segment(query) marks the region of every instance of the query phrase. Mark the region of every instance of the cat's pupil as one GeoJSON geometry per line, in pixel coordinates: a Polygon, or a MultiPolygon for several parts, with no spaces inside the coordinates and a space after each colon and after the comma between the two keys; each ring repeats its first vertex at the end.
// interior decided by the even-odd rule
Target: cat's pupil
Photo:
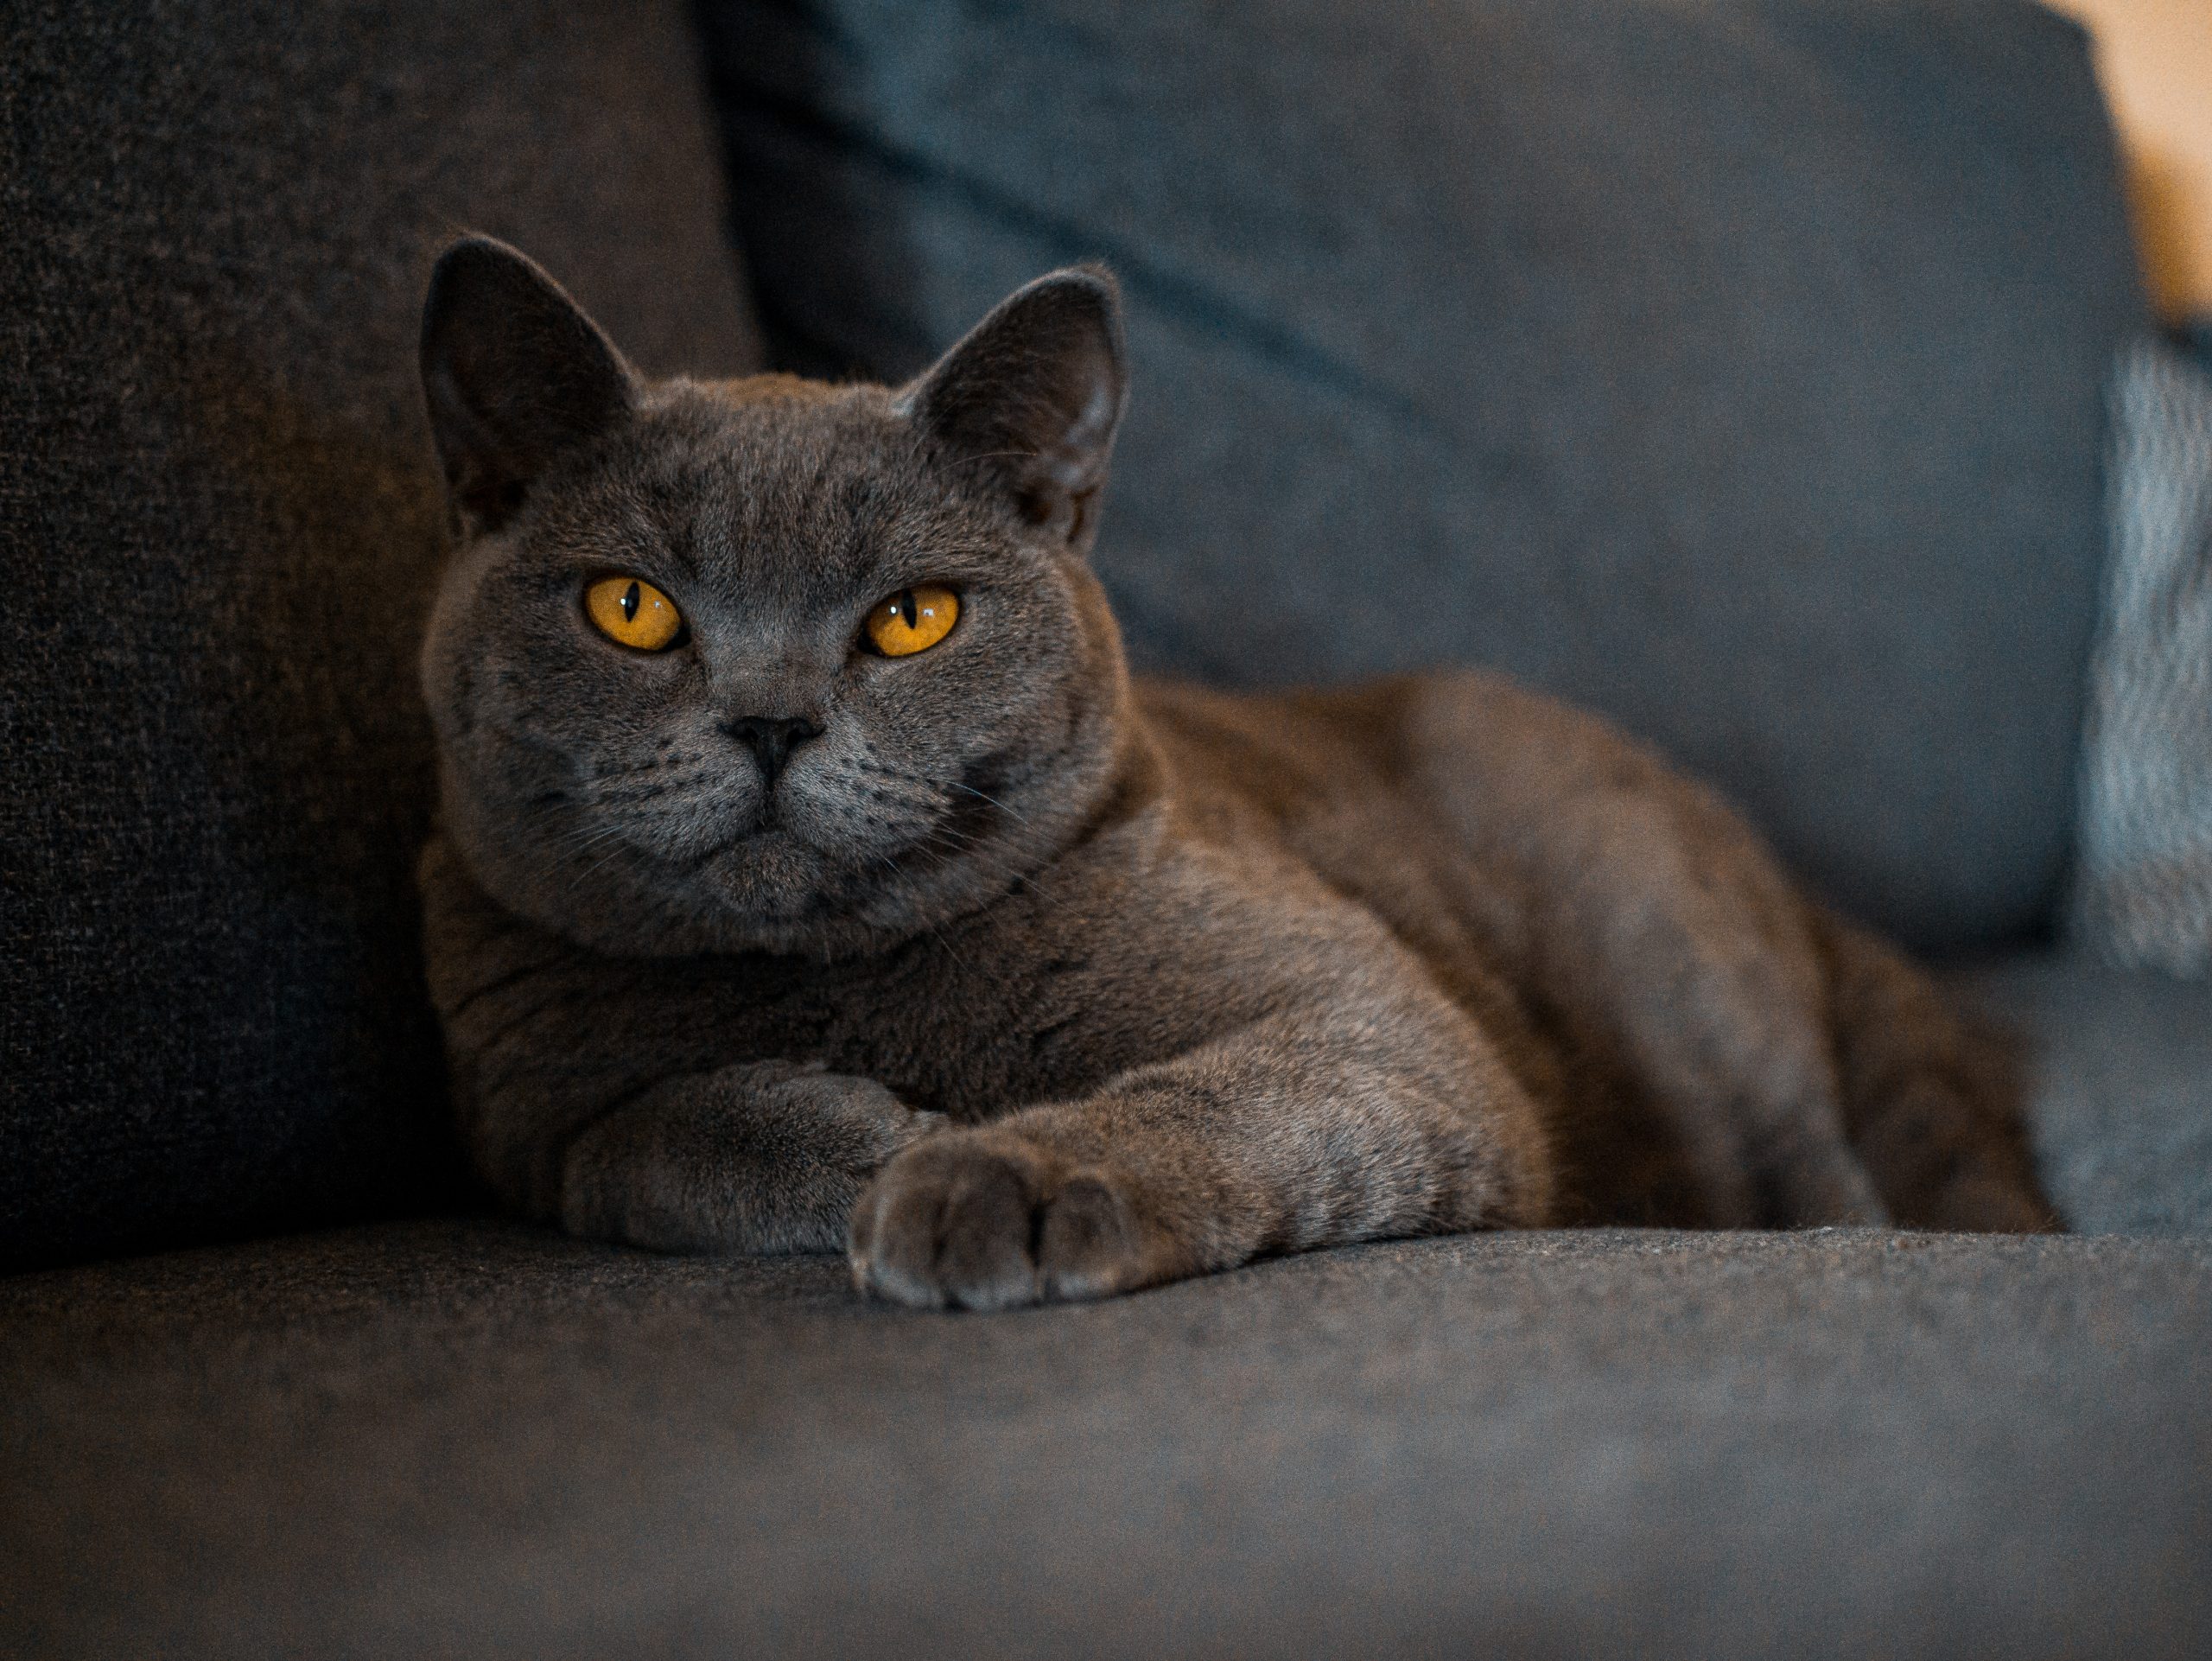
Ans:
{"type": "Polygon", "coordinates": [[[916,627],[918,621],[918,607],[913,591],[910,589],[902,592],[899,599],[898,607],[906,626],[910,629],[916,627]]]}
{"type": "Polygon", "coordinates": [[[626,622],[634,620],[641,603],[641,593],[639,582],[632,581],[629,585],[621,600],[620,603],[626,622]]]}

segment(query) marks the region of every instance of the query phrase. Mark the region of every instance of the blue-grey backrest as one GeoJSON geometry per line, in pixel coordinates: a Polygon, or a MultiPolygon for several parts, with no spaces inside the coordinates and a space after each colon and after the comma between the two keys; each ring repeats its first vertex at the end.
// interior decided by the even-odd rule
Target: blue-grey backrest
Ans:
{"type": "Polygon", "coordinates": [[[1135,381],[1098,556],[1143,663],[1236,683],[1335,679],[1450,660],[1490,663],[1610,713],[1726,789],[1822,892],[1926,949],[1980,945],[2035,932],[2049,919],[2069,851],[2078,726],[2101,557],[2101,388],[2116,346],[2144,315],[2111,137],[2082,31],[2023,0],[1033,0],[983,6],[901,0],[705,0],[739,222],[772,346],[790,364],[897,375],[919,366],[1017,282],[1078,257],[1110,261],[1128,290],[1135,381]]]}

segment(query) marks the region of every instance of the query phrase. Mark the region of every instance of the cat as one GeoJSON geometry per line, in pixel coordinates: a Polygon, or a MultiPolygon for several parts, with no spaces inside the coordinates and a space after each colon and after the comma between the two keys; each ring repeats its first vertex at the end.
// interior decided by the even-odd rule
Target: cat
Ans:
{"type": "Polygon", "coordinates": [[[438,745],[442,808],[420,865],[429,970],[467,1145],[504,1203],[580,1235],[673,1251],[845,1252],[863,1292],[910,1306],[985,1308],[1101,1296],[1310,1247],[1422,1233],[1605,1221],[1726,1226],[1863,1223],[2009,1231],[2055,1225],[2034,1180],[2002,1049],[1962,1021],[1900,954],[1808,900],[1730,810],[1604,721],[1475,670],[1261,697],[1133,679],[1089,556],[1128,380],[1117,287],[1102,269],[1065,269],[1021,288],[910,385],[645,379],[550,276],[513,249],[480,237],[442,255],[425,302],[421,370],[456,533],[421,659],[438,745]]]}

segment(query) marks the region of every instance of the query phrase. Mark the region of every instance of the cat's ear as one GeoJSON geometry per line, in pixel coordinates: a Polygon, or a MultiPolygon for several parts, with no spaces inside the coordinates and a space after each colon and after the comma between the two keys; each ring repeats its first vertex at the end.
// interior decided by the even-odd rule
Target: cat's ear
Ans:
{"type": "Polygon", "coordinates": [[[1095,535],[1096,507],[1125,399],[1127,379],[1119,295],[1114,279],[1102,269],[1083,265],[1050,274],[1027,285],[1003,302],[925,374],[900,394],[899,405],[957,462],[973,467],[1013,498],[1027,519],[1082,551],[1095,535]]]}
{"type": "Polygon", "coordinates": [[[472,237],[452,245],[436,263],[426,296],[420,348],[421,372],[435,443],[457,514],[471,534],[495,530],[511,516],[548,463],[563,450],[607,431],[634,407],[638,379],[606,334],[543,269],[518,251],[490,238],[472,237]]]}

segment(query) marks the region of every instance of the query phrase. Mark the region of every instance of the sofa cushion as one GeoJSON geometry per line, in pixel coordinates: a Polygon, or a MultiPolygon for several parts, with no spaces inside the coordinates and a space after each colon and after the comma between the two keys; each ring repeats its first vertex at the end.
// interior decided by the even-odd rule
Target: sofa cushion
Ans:
{"type": "Polygon", "coordinates": [[[1111,261],[1128,293],[1135,383],[1098,557],[1144,663],[1240,682],[1345,677],[1442,660],[1483,660],[1607,710],[1724,785],[1828,894],[1923,947],[1999,939],[2047,922],[2069,847],[2077,722],[2101,549],[2100,383],[2142,306],[2107,127],[2081,30],[2025,0],[1461,0],[1027,1],[988,6],[706,0],[737,218],[772,347],[793,366],[907,373],[1019,281],[1078,257],[1111,261]]]}
{"type": "Polygon", "coordinates": [[[2031,1123],[2039,1171],[2068,1227],[2088,1232],[2189,1231],[2212,1235],[2212,983],[2179,982],[2156,973],[2120,971],[2061,954],[2026,954],[1960,972],[1952,978],[1958,990],[2009,1028],[2024,1057],[2031,1123]]]}
{"type": "Polygon", "coordinates": [[[12,8],[0,65],[0,1263],[148,1244],[425,1203],[452,1187],[434,1027],[419,981],[410,868],[429,812],[429,749],[410,663],[440,546],[442,509],[414,369],[419,302],[436,248],[470,226],[516,239],[556,268],[651,366],[741,367],[752,359],[685,14],[677,4],[187,3],[12,8]]]}
{"type": "Polygon", "coordinates": [[[1286,1260],[1111,1302],[991,1317],[919,1315],[859,1303],[836,1262],[664,1260],[499,1225],[415,1224],[196,1252],[0,1282],[0,1651],[38,1657],[317,1655],[502,1658],[1292,1655],[2193,1657],[2212,1651],[2212,1425],[2201,1378],[2212,1333],[2212,1239],[1541,1232],[1396,1244],[1286,1260]]]}

